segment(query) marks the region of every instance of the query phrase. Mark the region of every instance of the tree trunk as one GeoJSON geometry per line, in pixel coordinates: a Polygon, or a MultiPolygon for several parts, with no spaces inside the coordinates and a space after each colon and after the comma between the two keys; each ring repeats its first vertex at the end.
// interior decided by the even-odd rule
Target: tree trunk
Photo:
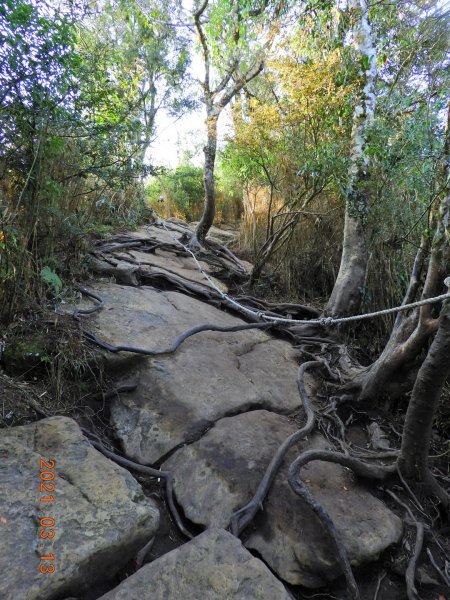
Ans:
{"type": "Polygon", "coordinates": [[[205,161],[204,168],[204,177],[205,199],[203,215],[196,229],[195,236],[197,242],[202,245],[204,244],[207,234],[213,223],[215,214],[215,190],[214,169],[217,147],[217,124],[220,111],[216,108],[211,107],[207,109],[206,125],[207,127],[207,142],[204,148],[205,161]]]}
{"type": "MultiPolygon", "coordinates": [[[[438,318],[433,318],[432,305],[425,305],[408,315],[404,312],[398,313],[390,338],[380,357],[362,374],[353,382],[352,387],[359,387],[359,400],[371,400],[383,394],[396,397],[388,387],[393,381],[398,381],[402,370],[409,369],[420,354],[428,339],[438,329],[438,318]]],[[[408,288],[402,304],[412,303],[419,288],[426,254],[429,253],[427,270],[421,298],[426,299],[434,296],[440,291],[442,279],[449,273],[450,263],[450,247],[448,243],[450,216],[450,189],[448,185],[432,215],[432,223],[434,227],[434,234],[431,241],[427,232],[422,238],[413,267],[408,288]]],[[[444,181],[448,181],[450,157],[450,105],[449,107],[447,129],[443,148],[442,177],[444,181]]]]}
{"type": "Polygon", "coordinates": [[[364,401],[389,396],[391,400],[404,392],[402,383],[411,386],[412,382],[408,378],[417,357],[420,353],[429,337],[436,331],[436,320],[432,319],[420,320],[417,311],[404,320],[399,328],[394,329],[381,355],[353,384],[360,384],[359,400],[364,401]]]}
{"type": "MultiPolygon", "coordinates": [[[[450,374],[450,301],[445,301],[441,312],[439,328],[428,353],[418,373],[407,410],[398,465],[402,473],[409,479],[429,484],[432,477],[428,467],[429,452],[433,423],[436,410],[438,406],[443,385],[450,374]]],[[[443,499],[448,502],[448,496],[443,499]]]]}
{"type": "Polygon", "coordinates": [[[362,89],[359,101],[354,112],[351,145],[351,163],[349,177],[349,187],[346,200],[343,249],[339,272],[326,309],[328,314],[342,316],[356,313],[360,307],[368,260],[366,229],[368,214],[367,173],[368,165],[368,158],[366,150],[369,128],[373,121],[375,107],[376,53],[372,38],[372,32],[368,17],[368,10],[366,0],[350,0],[348,6],[358,20],[357,25],[353,31],[353,43],[363,76],[362,89]]]}
{"type": "MultiPolygon", "coordinates": [[[[368,254],[365,229],[365,222],[359,216],[350,214],[350,206],[347,200],[345,219],[343,248],[339,272],[326,309],[327,313],[336,316],[344,316],[357,313],[361,305],[362,294],[366,273],[368,254]]],[[[361,199],[361,207],[367,206],[366,197],[361,199]]]]}

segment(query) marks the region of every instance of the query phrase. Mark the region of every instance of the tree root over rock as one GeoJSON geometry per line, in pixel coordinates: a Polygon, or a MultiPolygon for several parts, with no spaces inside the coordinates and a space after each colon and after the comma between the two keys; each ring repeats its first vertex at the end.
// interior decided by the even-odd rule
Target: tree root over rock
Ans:
{"type": "MultiPolygon", "coordinates": [[[[352,600],[359,600],[359,593],[345,548],[339,538],[335,527],[329,515],[315,499],[299,477],[301,467],[314,460],[318,460],[336,463],[351,469],[359,476],[381,480],[397,470],[395,464],[390,466],[381,466],[369,464],[359,459],[336,452],[317,450],[310,450],[303,453],[290,465],[288,473],[288,480],[291,487],[296,494],[300,496],[319,518],[329,534],[340,565],[344,574],[352,600]]],[[[297,385],[307,419],[306,424],[300,429],[285,440],[272,459],[254,496],[248,504],[234,513],[230,523],[231,532],[237,536],[248,526],[260,508],[281,465],[285,456],[292,446],[303,439],[313,429],[315,422],[315,416],[310,404],[304,380],[304,375],[307,370],[313,368],[326,368],[329,374],[333,375],[325,360],[304,362],[299,368],[297,378],[297,385]]]]}
{"type": "Polygon", "coordinates": [[[129,460],[128,458],[122,457],[108,450],[99,442],[89,439],[90,444],[105,456],[128,470],[134,470],[142,473],[165,481],[165,489],[167,505],[176,525],[182,534],[188,538],[193,539],[193,535],[184,525],[181,517],[175,504],[173,492],[173,478],[171,473],[167,471],[163,471],[129,460]]]}
{"type": "Polygon", "coordinates": [[[285,456],[292,446],[306,437],[311,431],[314,425],[315,417],[307,399],[307,393],[304,383],[303,376],[307,369],[314,368],[322,368],[328,365],[322,360],[304,362],[299,368],[297,376],[297,385],[306,415],[306,424],[300,429],[285,440],[278,449],[271,461],[262,479],[254,496],[248,504],[234,513],[231,518],[230,525],[231,532],[238,537],[243,530],[249,525],[262,505],[285,456]]]}
{"type": "MultiPolygon", "coordinates": [[[[370,464],[357,457],[330,451],[316,450],[308,450],[300,455],[290,466],[288,472],[288,481],[295,494],[299,495],[318,517],[328,532],[339,563],[344,574],[351,599],[356,600],[360,598],[358,589],[345,548],[339,538],[334,525],[329,515],[311,494],[300,478],[300,471],[303,466],[314,460],[332,462],[351,469],[355,474],[367,479],[382,480],[397,471],[397,461],[390,465],[382,465],[370,464]]],[[[251,501],[232,515],[229,526],[232,533],[238,537],[252,521],[262,505],[288,451],[311,432],[316,422],[315,414],[311,406],[303,375],[309,370],[319,368],[325,370],[329,378],[337,380],[326,359],[319,360],[311,360],[300,365],[297,375],[297,386],[306,417],[306,424],[283,442],[272,459],[251,501]]],[[[202,324],[191,328],[179,334],[167,348],[153,350],[124,345],[113,345],[101,340],[91,332],[84,331],[85,337],[94,344],[110,352],[127,352],[150,356],[157,356],[175,353],[184,341],[196,334],[207,331],[214,331],[227,333],[253,329],[264,329],[277,328],[276,324],[265,322],[261,323],[249,323],[233,326],[220,326],[209,324],[202,324]]],[[[119,456],[108,450],[100,443],[91,441],[92,445],[109,458],[122,466],[164,480],[168,507],[179,530],[188,538],[193,538],[192,534],[185,528],[174,501],[173,490],[173,482],[171,473],[140,464],[119,456]]],[[[421,544],[420,531],[418,531],[415,556],[415,560],[411,559],[408,572],[407,587],[409,600],[415,599],[414,575],[421,544]]],[[[397,452],[377,453],[369,458],[397,458],[397,452]]],[[[95,309],[101,308],[101,298],[88,294],[100,303],[95,309]]],[[[74,316],[78,318],[80,311],[76,311],[74,316]]],[[[328,340],[320,340],[322,344],[328,340]]]]}
{"type": "Polygon", "coordinates": [[[152,350],[131,346],[122,345],[116,346],[101,340],[91,332],[85,331],[83,333],[88,340],[100,347],[113,353],[122,352],[127,352],[149,356],[157,356],[176,353],[175,352],[185,340],[201,332],[212,331],[228,333],[252,329],[268,329],[274,326],[270,323],[250,323],[234,326],[220,326],[209,324],[202,324],[191,328],[183,332],[175,338],[171,345],[163,349],[152,350]]]}
{"type": "MultiPolygon", "coordinates": [[[[329,534],[338,561],[345,577],[350,598],[354,600],[360,600],[359,592],[344,545],[340,541],[335,527],[329,515],[315,499],[300,478],[300,471],[303,466],[312,461],[317,460],[335,463],[350,469],[357,475],[369,479],[382,480],[397,471],[404,484],[400,470],[401,462],[395,452],[384,453],[383,457],[395,458],[394,462],[389,465],[368,464],[359,457],[349,455],[344,448],[345,453],[317,450],[309,450],[301,454],[293,461],[288,470],[288,481],[294,493],[301,497],[317,516],[329,534]]],[[[233,513],[228,527],[236,537],[251,523],[264,501],[288,451],[311,432],[316,422],[315,414],[310,405],[308,394],[304,381],[304,376],[307,370],[315,368],[325,369],[329,377],[336,379],[325,359],[307,361],[299,367],[297,378],[297,386],[306,417],[305,425],[285,440],[280,446],[273,457],[251,501],[245,506],[233,513]]],[[[129,352],[149,356],[157,356],[174,353],[187,338],[205,331],[234,332],[250,329],[280,329],[279,324],[264,322],[254,322],[230,327],[207,324],[199,325],[181,333],[167,348],[152,350],[124,345],[113,345],[101,340],[91,332],[84,331],[85,337],[94,344],[110,352],[129,352]]],[[[100,450],[104,455],[121,465],[164,480],[168,507],[180,531],[191,539],[192,535],[184,526],[174,501],[172,477],[171,473],[151,468],[116,455],[97,442],[91,442],[93,446],[100,450]]],[[[414,585],[417,562],[423,546],[424,524],[413,519],[417,531],[414,552],[407,569],[406,578],[408,600],[414,600],[417,596],[414,585]]],[[[230,270],[230,261],[235,257],[216,247],[216,254],[209,262],[217,268],[220,264],[229,270],[230,274],[238,277],[242,274],[241,267],[237,259],[230,270]]],[[[144,244],[138,240],[123,239],[115,241],[117,245],[101,249],[105,251],[123,250],[126,245],[140,242],[144,245],[154,243],[148,240],[144,244]]],[[[80,310],[74,313],[75,318],[82,314],[87,314],[101,308],[102,300],[94,294],[86,293],[99,303],[94,309],[80,310]]],[[[305,311],[305,307],[300,305],[290,306],[276,306],[277,309],[285,309],[288,314],[305,311]]],[[[176,242],[172,245],[164,244],[166,248],[183,255],[176,242]]],[[[178,278],[172,282],[186,293],[195,293],[190,289],[184,289],[178,278]]],[[[214,290],[206,290],[207,301],[215,300],[214,290]]],[[[330,340],[313,338],[309,342],[315,341],[326,344],[330,340]]],[[[255,299],[253,304],[261,309],[260,301],[255,299]]],[[[382,458],[382,454],[373,454],[373,459],[382,458]]],[[[160,245],[155,239],[153,250],[160,245]]],[[[264,309],[275,307],[266,305],[264,309]]],[[[295,335],[294,328],[290,330],[295,335]]]]}

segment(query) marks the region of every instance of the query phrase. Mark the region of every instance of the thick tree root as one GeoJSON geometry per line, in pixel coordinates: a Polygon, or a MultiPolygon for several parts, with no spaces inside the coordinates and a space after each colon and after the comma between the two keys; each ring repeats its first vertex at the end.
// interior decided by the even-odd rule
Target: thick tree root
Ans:
{"type": "Polygon", "coordinates": [[[359,593],[345,548],[339,538],[333,522],[328,514],[314,498],[300,477],[300,471],[303,466],[312,461],[317,460],[339,464],[350,469],[356,474],[364,478],[383,480],[389,475],[396,472],[396,465],[380,466],[366,463],[355,457],[347,456],[337,452],[318,450],[310,450],[301,454],[290,466],[288,472],[288,481],[293,491],[300,496],[319,518],[329,534],[340,565],[343,571],[352,600],[359,600],[359,593]]]}
{"type": "Polygon", "coordinates": [[[194,253],[197,258],[215,267],[219,266],[239,280],[246,279],[250,277],[241,262],[233,252],[224,245],[212,239],[206,239],[202,245],[196,233],[185,227],[180,226],[174,229],[170,227],[168,223],[161,220],[161,223],[155,223],[154,225],[168,230],[169,228],[178,233],[182,233],[181,237],[175,242],[183,246],[187,254],[194,253]]]}
{"type": "Polygon", "coordinates": [[[307,394],[303,377],[306,370],[325,366],[324,361],[310,361],[302,364],[298,370],[297,379],[297,384],[300,396],[302,400],[306,416],[306,422],[304,426],[285,440],[278,449],[271,461],[253,497],[249,503],[234,513],[231,518],[230,525],[231,532],[237,537],[251,522],[259,510],[260,510],[269,490],[285,456],[292,446],[302,440],[313,428],[315,419],[314,414],[307,400],[307,394]]]}
{"type": "MultiPolygon", "coordinates": [[[[300,496],[319,518],[329,534],[340,565],[346,579],[349,592],[352,600],[360,600],[359,591],[351,569],[350,563],[344,546],[339,540],[335,527],[329,515],[314,498],[299,477],[301,467],[314,460],[318,460],[336,463],[351,469],[360,477],[382,480],[389,474],[396,472],[396,465],[384,466],[369,464],[357,458],[335,452],[319,450],[310,450],[303,453],[290,465],[288,473],[288,480],[291,487],[296,494],[300,496]]],[[[248,526],[260,508],[281,465],[284,458],[291,447],[305,437],[313,428],[315,421],[315,416],[310,404],[307,391],[304,382],[304,374],[309,368],[326,367],[331,375],[328,364],[324,361],[307,361],[300,366],[297,377],[297,385],[307,419],[305,425],[299,430],[287,438],[279,448],[269,465],[253,498],[247,505],[235,512],[232,516],[230,525],[232,533],[237,536],[248,526]]]]}
{"type": "Polygon", "coordinates": [[[78,308],[72,313],[72,317],[77,320],[79,320],[80,315],[87,315],[92,314],[102,309],[104,305],[103,299],[98,295],[87,289],[81,286],[75,286],[81,293],[81,294],[86,296],[96,301],[98,303],[90,308],[78,308]]]}
{"type": "Polygon", "coordinates": [[[445,572],[440,569],[435,560],[433,555],[429,549],[427,548],[426,550],[428,558],[429,558],[430,562],[445,585],[449,587],[450,589],[450,578],[445,572]]]}
{"type": "MultiPolygon", "coordinates": [[[[360,600],[359,592],[344,545],[339,539],[335,526],[329,515],[315,499],[300,477],[301,467],[314,460],[331,462],[351,469],[356,475],[369,479],[381,480],[396,472],[397,464],[381,465],[367,463],[354,456],[323,450],[309,450],[300,454],[290,466],[288,472],[288,481],[294,493],[301,497],[317,516],[328,533],[339,564],[345,577],[350,597],[354,600],[360,600]]],[[[252,521],[262,505],[279,470],[289,450],[311,432],[315,423],[315,416],[310,404],[304,381],[304,374],[309,368],[326,368],[331,378],[336,379],[325,360],[311,360],[298,367],[297,385],[306,417],[306,424],[283,442],[274,455],[251,501],[232,515],[229,526],[233,534],[238,536],[252,521]]],[[[99,339],[93,333],[84,332],[85,337],[94,344],[111,352],[128,352],[149,356],[160,356],[174,353],[187,338],[205,331],[234,332],[250,329],[260,329],[281,328],[275,323],[259,322],[259,315],[254,317],[244,313],[247,318],[254,318],[256,322],[228,327],[204,324],[192,328],[178,335],[168,348],[153,350],[123,345],[115,346],[99,339]]],[[[142,282],[148,283],[163,280],[185,293],[201,297],[210,303],[223,304],[235,311],[239,310],[215,289],[190,282],[175,274],[170,272],[152,274],[140,270],[138,274],[142,282]]],[[[123,466],[165,480],[168,507],[180,531],[189,538],[193,537],[184,526],[174,502],[172,477],[171,473],[144,466],[114,454],[96,442],[90,442],[108,457],[123,466]]],[[[162,244],[156,240],[117,239],[99,249],[104,252],[122,251],[126,248],[138,248],[149,253],[160,247],[186,257],[192,253],[196,238],[190,231],[182,232],[177,228],[177,233],[184,233],[183,240],[191,244],[180,249],[178,240],[174,240],[174,244],[162,244]]],[[[227,271],[229,276],[237,279],[247,274],[238,260],[227,248],[213,242],[202,248],[195,247],[196,259],[227,271]],[[208,245],[214,254],[204,251],[208,245]]],[[[415,548],[406,573],[408,600],[417,599],[414,583],[416,566],[423,544],[424,524],[414,521],[417,531],[415,548]]],[[[273,305],[247,296],[246,303],[255,308],[269,313],[273,310],[291,315],[305,315],[315,318],[315,310],[301,305],[273,305]]],[[[88,314],[101,308],[102,299],[87,292],[87,295],[101,303],[92,309],[74,312],[75,319],[82,314],[88,314]]],[[[331,340],[316,337],[308,340],[315,343],[329,344],[331,340]]],[[[296,334],[295,328],[284,327],[284,331],[296,334]]],[[[118,262],[109,255],[108,259],[113,267],[118,262]]],[[[396,453],[390,452],[384,456],[396,458],[396,453]]],[[[381,455],[374,455],[366,458],[381,458],[381,455]]]]}
{"type": "Polygon", "coordinates": [[[236,300],[263,312],[277,316],[281,314],[284,315],[292,315],[293,318],[305,318],[309,317],[313,318],[317,318],[322,314],[320,310],[310,306],[300,304],[286,303],[272,303],[260,298],[247,295],[234,296],[236,300]]]}
{"type": "Polygon", "coordinates": [[[185,340],[199,333],[207,331],[213,331],[229,333],[252,329],[262,329],[266,330],[274,326],[269,323],[248,323],[235,326],[219,326],[208,324],[204,324],[193,327],[177,336],[170,346],[163,349],[153,350],[130,346],[122,345],[116,346],[101,340],[91,332],[85,331],[83,333],[88,340],[100,347],[113,353],[124,352],[128,352],[148,356],[158,356],[162,355],[173,354],[185,340]]]}
{"type": "Polygon", "coordinates": [[[151,549],[153,546],[155,540],[155,536],[153,536],[145,546],[140,550],[136,556],[135,560],[136,570],[137,570],[142,567],[143,564],[148,553],[151,549]]]}
{"type": "Polygon", "coordinates": [[[304,501],[318,517],[328,532],[339,563],[344,574],[352,600],[360,600],[359,592],[345,548],[339,539],[336,529],[332,520],[328,514],[318,502],[314,498],[298,476],[297,460],[290,466],[288,479],[291,487],[294,492],[304,500],[304,501]]]}

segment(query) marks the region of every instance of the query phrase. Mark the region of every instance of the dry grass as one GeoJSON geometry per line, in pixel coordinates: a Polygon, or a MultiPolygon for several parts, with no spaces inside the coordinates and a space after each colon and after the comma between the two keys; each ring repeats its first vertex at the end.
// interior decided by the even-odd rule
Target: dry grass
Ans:
{"type": "MultiPolygon", "coordinates": [[[[339,268],[342,245],[343,217],[343,206],[332,197],[324,194],[316,199],[307,210],[313,214],[302,215],[284,246],[273,255],[267,264],[260,280],[255,283],[256,290],[267,296],[290,299],[323,306],[331,293],[339,268]]],[[[397,242],[395,235],[400,233],[395,222],[390,222],[388,214],[383,223],[383,229],[373,226],[370,232],[369,261],[368,274],[362,294],[362,313],[398,305],[403,299],[416,249],[413,243],[397,242]],[[386,240],[382,231],[392,232],[386,240]]],[[[267,236],[268,208],[270,199],[267,188],[259,187],[244,195],[244,211],[239,242],[239,252],[253,262],[267,236]]],[[[384,344],[393,324],[392,317],[386,317],[362,324],[356,332],[370,355],[376,356],[384,344]]],[[[272,199],[272,215],[282,206],[282,201],[276,197],[272,199]]],[[[412,223],[415,216],[410,216],[412,223]]]]}

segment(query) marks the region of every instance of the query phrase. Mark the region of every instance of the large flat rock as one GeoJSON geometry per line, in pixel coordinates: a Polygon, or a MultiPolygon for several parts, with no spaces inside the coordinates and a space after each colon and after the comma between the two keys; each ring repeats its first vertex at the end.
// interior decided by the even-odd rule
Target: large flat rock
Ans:
{"type": "Polygon", "coordinates": [[[290,600],[290,596],[280,581],[275,578],[263,562],[253,557],[234,536],[221,529],[210,529],[181,547],[146,565],[116,588],[100,598],[100,600],[280,600],[290,600]]]}
{"type": "MultiPolygon", "coordinates": [[[[163,468],[173,472],[175,494],[187,517],[194,522],[209,527],[227,527],[234,509],[242,507],[251,499],[275,451],[284,440],[297,429],[297,425],[286,417],[262,410],[222,419],[200,440],[177,451],[163,464],[163,468]]],[[[326,441],[319,435],[314,435],[289,453],[258,516],[256,529],[249,527],[250,534],[245,543],[247,547],[257,550],[270,567],[287,582],[316,588],[340,574],[328,536],[319,520],[300,498],[293,493],[287,481],[287,467],[301,448],[327,448],[326,441]]],[[[402,531],[401,521],[378,500],[356,481],[349,471],[337,465],[316,461],[306,466],[302,472],[303,479],[307,481],[312,493],[329,513],[346,548],[352,564],[357,565],[376,559],[383,550],[400,539],[402,531]]]]}
{"type": "Polygon", "coordinates": [[[0,441],[0,525],[1,537],[0,570],[2,577],[0,597],[4,600],[50,600],[72,594],[77,595],[94,582],[110,578],[133,557],[157,531],[159,520],[159,512],[154,503],[145,497],[140,486],[128,472],[107,459],[89,445],[74,420],[63,417],[52,417],[29,425],[2,430],[0,441]],[[40,459],[54,462],[53,469],[43,477],[50,478],[54,474],[54,491],[40,493],[40,459]],[[55,572],[40,574],[40,564],[54,564],[55,572]],[[45,516],[54,519],[54,526],[41,527],[39,520],[45,516]],[[41,531],[50,536],[55,532],[52,538],[44,539],[39,536],[41,531]],[[54,501],[43,502],[40,498],[54,496],[54,501]],[[40,560],[41,556],[52,555],[54,560],[40,560]]]}
{"type": "MultiPolygon", "coordinates": [[[[252,409],[265,408],[281,413],[288,413],[299,407],[300,402],[295,382],[297,367],[295,352],[289,344],[256,330],[232,333],[204,332],[187,339],[179,348],[175,354],[140,360],[127,375],[128,380],[138,383],[136,391],[113,400],[111,404],[112,425],[127,455],[141,462],[155,462],[179,445],[194,440],[219,418],[252,409]]],[[[182,331],[203,323],[231,326],[242,324],[242,320],[200,301],[176,292],[160,292],[151,288],[135,288],[113,284],[105,284],[96,288],[105,300],[105,308],[89,321],[89,326],[100,337],[116,345],[131,345],[151,349],[166,348],[182,331]]]]}
{"type": "MultiPolygon", "coordinates": [[[[231,326],[243,323],[241,319],[235,317],[208,304],[178,292],[162,291],[146,286],[136,288],[112,283],[95,284],[94,288],[104,300],[104,309],[85,319],[86,326],[107,341],[116,345],[123,344],[147,348],[152,350],[166,347],[182,332],[196,325],[207,323],[226,326],[231,326]]],[[[253,339],[268,339],[265,334],[255,331],[245,333],[253,339]]]]}

